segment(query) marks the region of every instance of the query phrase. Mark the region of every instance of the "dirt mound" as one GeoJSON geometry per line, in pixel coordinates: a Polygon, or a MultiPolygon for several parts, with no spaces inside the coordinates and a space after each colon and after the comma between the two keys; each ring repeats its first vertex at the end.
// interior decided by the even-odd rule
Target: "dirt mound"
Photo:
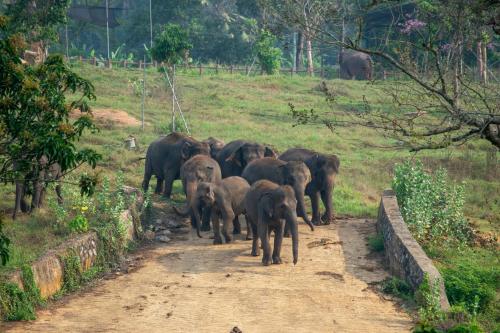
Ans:
{"type": "MultiPolygon", "coordinates": [[[[123,127],[134,126],[138,126],[142,123],[137,119],[129,115],[126,111],[118,109],[108,108],[104,108],[100,109],[95,107],[92,111],[95,121],[99,124],[119,126],[123,127]]],[[[81,114],[76,110],[71,113],[71,117],[77,117],[81,114]]]]}

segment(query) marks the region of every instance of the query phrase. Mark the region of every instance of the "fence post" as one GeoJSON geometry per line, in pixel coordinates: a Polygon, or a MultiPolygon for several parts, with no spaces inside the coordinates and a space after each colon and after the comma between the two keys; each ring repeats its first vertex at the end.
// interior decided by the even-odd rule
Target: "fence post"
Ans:
{"type": "Polygon", "coordinates": [[[245,75],[247,75],[248,77],[249,72],[249,68],[247,64],[245,67],[245,75]]]}
{"type": "Polygon", "coordinates": [[[154,67],[157,68],[158,66],[158,64],[156,60],[154,62],[154,67]]]}
{"type": "Polygon", "coordinates": [[[294,71],[293,65],[290,70],[290,76],[293,77],[294,71]]]}
{"type": "Polygon", "coordinates": [[[96,56],[92,57],[92,62],[91,62],[94,67],[96,64],[96,57],[94,57],[96,56]]]}
{"type": "Polygon", "coordinates": [[[83,63],[83,59],[82,56],[79,56],[79,60],[82,64],[83,63]]]}
{"type": "Polygon", "coordinates": [[[387,78],[387,73],[384,69],[383,71],[383,80],[386,80],[387,78]]]}
{"type": "Polygon", "coordinates": [[[217,61],[215,69],[216,70],[216,74],[218,74],[218,67],[219,65],[217,61]]]}
{"type": "Polygon", "coordinates": [[[139,60],[139,69],[143,69],[142,68],[143,63],[142,60],[139,60]]]}
{"type": "Polygon", "coordinates": [[[202,76],[202,66],[200,62],[199,67],[199,75],[202,76]]]}
{"type": "Polygon", "coordinates": [[[111,59],[108,59],[107,62],[107,67],[111,69],[112,67],[112,63],[111,59]]]}
{"type": "Polygon", "coordinates": [[[230,74],[233,74],[233,65],[230,65],[230,74]]]}

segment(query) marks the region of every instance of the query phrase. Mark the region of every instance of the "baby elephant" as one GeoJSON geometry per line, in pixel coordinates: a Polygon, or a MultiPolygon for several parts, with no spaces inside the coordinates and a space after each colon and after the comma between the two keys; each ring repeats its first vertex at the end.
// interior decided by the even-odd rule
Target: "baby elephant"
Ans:
{"type": "Polygon", "coordinates": [[[289,224],[292,236],[293,262],[296,265],[298,258],[298,233],[296,208],[297,204],[293,188],[288,185],[281,186],[267,180],[261,180],[254,183],[247,194],[245,200],[245,206],[248,220],[252,228],[253,235],[252,256],[259,256],[259,248],[257,234],[261,241],[264,252],[262,262],[265,265],[269,265],[272,259],[272,264],[282,264],[280,254],[283,237],[285,221],[289,224]],[[275,234],[274,243],[274,249],[271,258],[271,247],[269,241],[269,237],[272,230],[275,234]]]}
{"type": "MultiPolygon", "coordinates": [[[[217,183],[202,182],[198,184],[197,191],[194,203],[195,207],[200,206],[209,207],[211,211],[211,218],[213,226],[214,236],[214,244],[222,244],[222,239],[220,233],[219,217],[221,217],[223,221],[222,233],[225,239],[226,243],[231,242],[232,239],[230,230],[231,224],[236,217],[245,211],[244,200],[250,186],[246,180],[237,176],[233,176],[224,179],[217,183]]],[[[248,224],[247,226],[247,238],[248,236],[248,224]]]]}

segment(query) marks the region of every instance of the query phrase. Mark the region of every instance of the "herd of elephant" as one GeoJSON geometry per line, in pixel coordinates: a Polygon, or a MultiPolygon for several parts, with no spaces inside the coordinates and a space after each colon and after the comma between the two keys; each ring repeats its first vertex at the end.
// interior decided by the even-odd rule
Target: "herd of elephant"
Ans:
{"type": "Polygon", "coordinates": [[[175,212],[183,216],[190,216],[192,225],[200,238],[200,230],[209,231],[211,221],[214,234],[214,244],[222,244],[222,236],[226,242],[232,242],[232,234],[241,234],[241,227],[238,219],[238,215],[245,215],[247,226],[247,240],[252,239],[252,256],[260,256],[259,239],[263,252],[262,264],[266,265],[282,263],[280,254],[283,237],[291,234],[292,241],[293,261],[296,265],[298,258],[298,237],[297,216],[302,217],[313,232],[314,225],[327,224],[333,220],[332,195],[336,176],[339,170],[339,160],[337,156],[324,154],[301,148],[292,148],[279,155],[273,148],[262,144],[238,139],[227,144],[217,139],[211,138],[203,141],[199,141],[189,136],[174,132],[151,143],[147,151],[143,184],[144,191],[148,190],[151,177],[155,175],[157,179],[155,193],[170,197],[174,180],[181,179],[187,202],[186,207],[180,209],[174,207],[175,212]],[[310,196],[312,207],[312,220],[307,216],[304,195],[310,196]],[[271,252],[269,237],[274,231],[274,248],[271,252]],[[325,213],[320,215],[320,200],[324,203],[325,213]],[[222,219],[222,231],[220,224],[222,219]]]}

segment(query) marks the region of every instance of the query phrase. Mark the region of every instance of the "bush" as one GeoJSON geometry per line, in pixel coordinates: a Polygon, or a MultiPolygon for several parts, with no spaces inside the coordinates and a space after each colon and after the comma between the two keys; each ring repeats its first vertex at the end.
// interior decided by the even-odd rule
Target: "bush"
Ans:
{"type": "Polygon", "coordinates": [[[404,219],[413,235],[423,245],[431,244],[464,245],[471,239],[472,232],[463,214],[464,196],[464,185],[453,185],[448,178],[446,170],[440,169],[434,174],[424,171],[421,161],[416,163],[407,162],[396,165],[394,178],[392,186],[396,194],[401,210],[404,219]]]}
{"type": "Polygon", "coordinates": [[[371,250],[376,252],[380,252],[384,251],[384,240],[382,235],[378,234],[368,237],[368,244],[371,250]]]}
{"type": "Polygon", "coordinates": [[[182,62],[188,56],[188,52],[192,47],[188,40],[188,34],[182,27],[176,24],[166,24],[164,27],[160,35],[155,38],[153,48],[151,49],[151,53],[154,59],[160,62],[166,62],[168,66],[174,65],[182,62]]]}
{"type": "Polygon", "coordinates": [[[282,52],[279,48],[275,47],[276,39],[274,35],[270,32],[266,30],[262,30],[258,37],[257,41],[255,45],[257,56],[262,69],[269,75],[279,73],[281,65],[281,60],[282,52]]]}

